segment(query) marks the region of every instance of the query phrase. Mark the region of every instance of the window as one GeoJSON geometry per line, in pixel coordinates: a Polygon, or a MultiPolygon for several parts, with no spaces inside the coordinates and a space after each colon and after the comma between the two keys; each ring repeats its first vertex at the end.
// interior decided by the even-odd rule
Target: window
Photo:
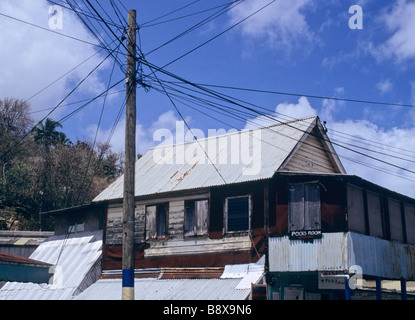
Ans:
{"type": "Polygon", "coordinates": [[[244,196],[240,197],[226,198],[226,227],[228,232],[241,231],[246,231],[250,229],[250,213],[251,203],[250,196],[244,196]]]}
{"type": "Polygon", "coordinates": [[[85,231],[85,226],[83,221],[81,217],[76,217],[78,218],[73,218],[70,220],[68,228],[67,233],[80,233],[85,231]]]}
{"type": "Polygon", "coordinates": [[[319,183],[304,183],[300,184],[289,184],[289,231],[308,230],[321,230],[321,220],[320,197],[320,187],[319,183]]]}
{"type": "Polygon", "coordinates": [[[77,223],[70,225],[69,225],[68,229],[68,233],[79,233],[84,232],[84,224],[82,221],[81,223],[77,223]]]}
{"type": "Polygon", "coordinates": [[[152,205],[146,207],[146,240],[150,239],[167,238],[167,224],[168,206],[168,202],[163,204],[152,205]]]}
{"type": "Polygon", "coordinates": [[[208,200],[199,200],[195,201],[193,200],[191,201],[185,201],[185,215],[184,228],[185,236],[203,235],[207,234],[208,224],[208,200]]]}

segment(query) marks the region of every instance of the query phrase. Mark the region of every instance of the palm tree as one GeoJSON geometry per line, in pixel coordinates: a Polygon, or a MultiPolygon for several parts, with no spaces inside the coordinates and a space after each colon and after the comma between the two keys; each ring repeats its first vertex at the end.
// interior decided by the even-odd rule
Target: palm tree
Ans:
{"type": "Polygon", "coordinates": [[[69,141],[64,133],[56,130],[59,126],[61,129],[62,125],[57,121],[55,121],[49,118],[47,118],[45,122],[40,124],[36,129],[34,139],[37,144],[45,146],[44,147],[47,155],[51,147],[60,144],[67,144],[69,141]]]}

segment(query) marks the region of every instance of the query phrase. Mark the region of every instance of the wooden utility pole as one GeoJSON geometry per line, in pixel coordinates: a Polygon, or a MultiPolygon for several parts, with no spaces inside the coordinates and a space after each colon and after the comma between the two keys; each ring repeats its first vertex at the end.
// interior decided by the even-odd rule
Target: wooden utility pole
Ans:
{"type": "Polygon", "coordinates": [[[136,10],[128,10],[128,17],[127,46],[127,63],[126,86],[126,114],[125,137],[125,159],[124,180],[123,203],[123,236],[122,269],[122,300],[134,300],[134,279],[135,259],[134,240],[135,218],[135,189],[134,185],[136,152],[135,144],[136,130],[136,10]]]}

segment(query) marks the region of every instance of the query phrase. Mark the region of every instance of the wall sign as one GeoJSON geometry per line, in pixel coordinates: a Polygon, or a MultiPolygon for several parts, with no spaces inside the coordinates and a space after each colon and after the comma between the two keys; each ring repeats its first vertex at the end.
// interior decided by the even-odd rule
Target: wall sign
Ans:
{"type": "Polygon", "coordinates": [[[297,240],[316,239],[320,239],[322,238],[322,234],[321,230],[292,230],[291,232],[290,230],[289,236],[290,240],[297,240]]]}

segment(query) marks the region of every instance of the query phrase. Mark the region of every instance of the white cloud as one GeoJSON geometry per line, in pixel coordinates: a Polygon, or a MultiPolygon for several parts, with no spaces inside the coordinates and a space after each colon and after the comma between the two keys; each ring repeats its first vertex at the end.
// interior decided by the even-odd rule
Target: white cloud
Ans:
{"type": "Polygon", "coordinates": [[[310,104],[306,97],[300,97],[297,103],[282,103],[276,106],[274,114],[266,116],[265,115],[249,120],[245,125],[244,129],[250,129],[257,128],[263,126],[269,126],[276,123],[276,121],[286,121],[291,119],[314,115],[318,113],[310,104]]]}
{"type": "MultiPolygon", "coordinates": [[[[283,47],[290,49],[292,46],[300,43],[300,41],[309,40],[313,39],[313,34],[310,30],[304,15],[302,11],[311,4],[311,0],[299,0],[295,1],[287,0],[281,0],[272,4],[263,10],[259,12],[242,23],[241,27],[243,35],[253,38],[267,39],[273,45],[283,47]]],[[[246,0],[237,5],[230,11],[231,23],[236,23],[247,17],[269,3],[269,0],[246,0]]]]}
{"type": "MultiPolygon", "coordinates": [[[[40,94],[29,101],[32,107],[32,111],[53,107],[105,57],[102,53],[93,56],[97,51],[95,47],[12,19],[2,16],[0,20],[0,43],[2,43],[2,50],[0,50],[0,60],[2,64],[0,71],[0,98],[10,97],[22,99],[27,99],[72,69],[92,56],[88,61],[65,77],[57,82],[40,94]]],[[[49,29],[49,2],[41,0],[34,1],[30,0],[2,0],[0,4],[0,12],[10,16],[49,29]]],[[[78,19],[67,10],[63,10],[63,28],[55,31],[96,44],[96,40],[92,38],[78,19]]],[[[95,72],[80,88],[81,92],[95,94],[102,92],[105,86],[95,72]]],[[[51,116],[55,118],[64,112],[64,107],[51,116]]],[[[38,113],[33,116],[43,116],[46,114],[38,113]]],[[[105,63],[101,68],[105,68],[105,63]]]]}
{"type": "Polygon", "coordinates": [[[393,86],[392,82],[388,79],[384,80],[380,80],[376,85],[376,88],[379,90],[381,95],[383,95],[391,91],[393,87],[393,86]]]}
{"type": "Polygon", "coordinates": [[[380,21],[392,35],[382,44],[376,47],[371,44],[370,50],[378,59],[387,58],[394,58],[400,63],[415,57],[415,39],[413,36],[413,30],[415,30],[415,2],[407,2],[407,0],[397,0],[393,5],[389,11],[387,11],[381,16],[380,21]]]}

